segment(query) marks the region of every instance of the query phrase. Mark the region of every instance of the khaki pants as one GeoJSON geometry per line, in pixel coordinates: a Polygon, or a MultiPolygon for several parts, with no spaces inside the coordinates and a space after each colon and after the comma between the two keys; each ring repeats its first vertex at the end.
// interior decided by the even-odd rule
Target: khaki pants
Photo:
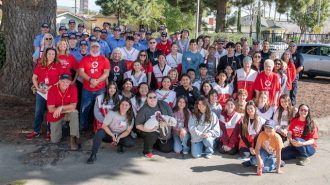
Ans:
{"type": "Polygon", "coordinates": [[[78,112],[69,112],[71,113],[66,113],[64,117],[61,119],[55,122],[50,122],[51,138],[51,142],[53,143],[59,143],[62,137],[62,121],[69,121],[70,131],[70,135],[79,138],[79,125],[78,112]]]}

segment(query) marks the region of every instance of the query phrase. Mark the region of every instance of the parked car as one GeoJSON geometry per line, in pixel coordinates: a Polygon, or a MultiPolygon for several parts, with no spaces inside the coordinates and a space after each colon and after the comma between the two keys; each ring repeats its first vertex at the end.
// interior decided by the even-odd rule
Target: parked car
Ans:
{"type": "Polygon", "coordinates": [[[287,49],[288,48],[288,44],[284,42],[272,42],[274,43],[270,44],[270,50],[275,51],[283,51],[287,49]]]}
{"type": "Polygon", "coordinates": [[[316,76],[325,76],[330,77],[330,45],[328,44],[299,44],[297,48],[297,51],[301,53],[304,58],[304,74],[312,78],[316,76]]]}

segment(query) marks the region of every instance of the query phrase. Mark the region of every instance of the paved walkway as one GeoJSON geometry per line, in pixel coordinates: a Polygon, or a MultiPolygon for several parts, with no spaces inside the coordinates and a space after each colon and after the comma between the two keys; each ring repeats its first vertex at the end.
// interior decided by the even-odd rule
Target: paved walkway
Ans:
{"type": "Polygon", "coordinates": [[[88,165],[84,163],[89,156],[87,152],[71,152],[65,159],[60,161],[55,165],[48,165],[44,167],[39,167],[28,165],[23,165],[21,160],[24,154],[36,150],[37,147],[33,145],[19,145],[11,146],[0,143],[0,184],[5,184],[9,182],[24,182],[29,185],[71,184],[86,185],[118,184],[123,185],[168,185],[179,185],[186,184],[197,185],[206,184],[210,185],[217,184],[242,184],[246,185],[251,184],[281,184],[285,185],[300,184],[316,184],[321,185],[329,184],[330,176],[330,147],[329,136],[324,136],[318,141],[319,145],[319,149],[314,157],[312,157],[310,165],[305,167],[295,165],[295,161],[291,161],[283,168],[284,174],[265,174],[260,177],[255,175],[256,170],[254,167],[246,168],[241,166],[241,161],[226,155],[221,156],[217,153],[212,159],[191,159],[193,158],[184,159],[173,153],[160,156],[156,155],[154,159],[147,159],[141,155],[140,147],[127,150],[124,154],[117,154],[114,148],[108,147],[101,149],[98,155],[98,159],[94,165],[88,165]]]}

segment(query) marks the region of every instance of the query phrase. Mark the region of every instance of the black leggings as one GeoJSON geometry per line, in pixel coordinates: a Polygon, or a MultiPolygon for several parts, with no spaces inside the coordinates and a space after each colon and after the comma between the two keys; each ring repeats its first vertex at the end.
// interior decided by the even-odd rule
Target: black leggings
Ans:
{"type": "MultiPolygon", "coordinates": [[[[106,142],[112,142],[112,137],[105,132],[104,129],[99,129],[96,133],[93,139],[92,153],[95,154],[97,153],[100,146],[102,142],[102,140],[106,142]]],[[[120,139],[119,144],[118,142],[117,146],[131,147],[135,145],[135,140],[129,135],[125,137],[120,139]]]]}
{"type": "Polygon", "coordinates": [[[234,154],[238,153],[238,149],[237,146],[236,146],[229,151],[226,152],[223,148],[223,143],[220,142],[219,145],[219,153],[223,154],[236,155],[234,154]]]}
{"type": "Polygon", "coordinates": [[[152,153],[154,147],[155,148],[162,152],[167,153],[171,152],[173,149],[173,141],[174,140],[170,139],[166,141],[162,141],[158,139],[159,133],[157,132],[141,132],[141,135],[144,140],[144,148],[143,153],[146,154],[148,153],[152,153]]]}

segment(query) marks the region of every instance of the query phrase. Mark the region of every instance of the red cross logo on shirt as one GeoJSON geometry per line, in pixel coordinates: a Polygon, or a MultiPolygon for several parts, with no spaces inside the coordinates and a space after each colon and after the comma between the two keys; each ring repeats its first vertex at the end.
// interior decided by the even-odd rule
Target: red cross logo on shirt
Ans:
{"type": "Polygon", "coordinates": [[[266,87],[270,87],[271,86],[271,82],[268,80],[266,80],[265,83],[264,83],[266,87]]]}

